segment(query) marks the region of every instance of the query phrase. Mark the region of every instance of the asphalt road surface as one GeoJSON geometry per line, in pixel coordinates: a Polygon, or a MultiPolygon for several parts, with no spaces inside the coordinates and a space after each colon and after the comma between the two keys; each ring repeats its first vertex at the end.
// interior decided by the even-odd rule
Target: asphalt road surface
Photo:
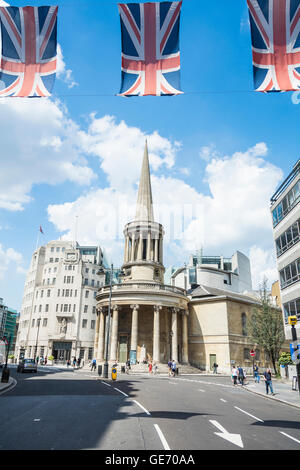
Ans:
{"type": "Polygon", "coordinates": [[[17,379],[17,385],[0,395],[0,450],[127,450],[157,450],[161,451],[214,450],[300,450],[300,413],[298,409],[245,391],[233,386],[229,378],[189,376],[172,378],[157,376],[143,376],[121,374],[115,382],[102,380],[96,373],[83,370],[61,370],[51,367],[40,367],[37,374],[17,374],[15,366],[10,367],[11,376],[17,379]]]}

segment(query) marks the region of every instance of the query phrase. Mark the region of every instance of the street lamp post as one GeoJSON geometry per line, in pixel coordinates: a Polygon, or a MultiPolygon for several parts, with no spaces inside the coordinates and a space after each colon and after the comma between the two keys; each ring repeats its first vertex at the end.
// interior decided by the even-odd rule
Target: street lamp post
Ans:
{"type": "Polygon", "coordinates": [[[297,375],[298,389],[300,395],[300,352],[297,339],[297,335],[295,326],[297,323],[297,317],[295,316],[290,316],[289,318],[289,322],[291,326],[291,330],[293,343],[295,354],[295,359],[297,375]]]}
{"type": "Polygon", "coordinates": [[[36,344],[35,346],[34,361],[36,360],[37,350],[38,344],[38,340],[40,325],[41,318],[40,316],[37,320],[38,329],[37,330],[36,344]]]}
{"type": "Polygon", "coordinates": [[[108,362],[109,342],[110,327],[111,315],[111,307],[112,287],[112,282],[113,268],[113,264],[111,264],[110,277],[110,285],[109,300],[108,315],[107,319],[106,338],[105,359],[103,374],[103,378],[108,378],[108,362]]]}

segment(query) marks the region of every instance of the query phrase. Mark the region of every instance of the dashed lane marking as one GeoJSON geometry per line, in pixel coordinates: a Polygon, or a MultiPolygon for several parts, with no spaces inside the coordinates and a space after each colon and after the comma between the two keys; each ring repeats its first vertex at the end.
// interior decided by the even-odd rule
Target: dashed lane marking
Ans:
{"type": "Polygon", "coordinates": [[[160,438],[164,448],[164,450],[170,450],[170,448],[162,432],[157,424],[154,424],[154,426],[160,438]]]}
{"type": "Polygon", "coordinates": [[[300,444],[300,441],[293,437],[281,431],[279,431],[280,433],[291,439],[300,444]]]}
{"type": "Polygon", "coordinates": [[[265,422],[259,418],[258,418],[253,415],[249,413],[244,410],[240,409],[240,408],[236,406],[233,408],[235,408],[240,411],[253,418],[258,421],[263,422],[265,422]]]}
{"type": "Polygon", "coordinates": [[[138,401],[134,400],[132,401],[135,402],[147,415],[151,415],[149,411],[141,405],[138,401]]]}

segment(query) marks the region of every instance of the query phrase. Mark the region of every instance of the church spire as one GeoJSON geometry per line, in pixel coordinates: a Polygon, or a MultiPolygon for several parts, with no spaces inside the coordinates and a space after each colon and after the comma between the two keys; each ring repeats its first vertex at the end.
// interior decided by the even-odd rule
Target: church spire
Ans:
{"type": "Polygon", "coordinates": [[[149,160],[148,154],[147,139],[145,144],[143,161],[140,180],[138,194],[135,221],[147,221],[152,222],[154,221],[153,212],[152,194],[151,185],[150,175],[149,160]]]}

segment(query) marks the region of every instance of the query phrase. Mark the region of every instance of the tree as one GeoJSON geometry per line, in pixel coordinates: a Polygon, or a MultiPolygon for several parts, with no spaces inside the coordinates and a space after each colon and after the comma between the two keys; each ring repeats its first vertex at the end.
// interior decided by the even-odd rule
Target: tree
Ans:
{"type": "Polygon", "coordinates": [[[281,365],[285,366],[294,364],[294,363],[291,357],[291,354],[287,352],[282,352],[278,360],[278,364],[281,365]]]}
{"type": "Polygon", "coordinates": [[[278,308],[273,305],[267,288],[267,279],[264,278],[260,291],[260,306],[255,308],[249,323],[249,335],[251,339],[267,352],[272,362],[275,374],[277,373],[276,365],[282,345],[285,340],[284,330],[281,312],[278,311],[278,308]]]}

